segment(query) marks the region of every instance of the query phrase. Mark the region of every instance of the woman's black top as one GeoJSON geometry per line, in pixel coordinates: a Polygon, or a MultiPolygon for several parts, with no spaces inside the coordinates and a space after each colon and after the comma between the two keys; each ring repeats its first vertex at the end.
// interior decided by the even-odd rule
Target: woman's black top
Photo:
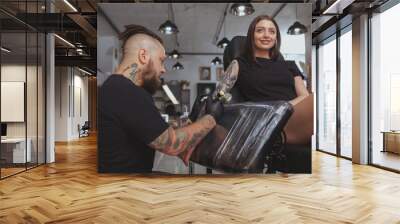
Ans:
{"type": "Polygon", "coordinates": [[[257,62],[250,62],[245,57],[236,58],[239,64],[239,72],[238,79],[235,85],[239,90],[245,101],[250,101],[254,102],[282,100],[288,101],[297,97],[295,89],[294,76],[302,76],[302,74],[297,67],[294,61],[276,61],[264,58],[256,58],[257,62]]]}

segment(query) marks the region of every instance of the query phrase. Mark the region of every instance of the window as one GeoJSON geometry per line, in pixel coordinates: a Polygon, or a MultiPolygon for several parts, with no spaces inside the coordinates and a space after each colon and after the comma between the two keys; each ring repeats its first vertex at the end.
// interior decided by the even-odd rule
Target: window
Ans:
{"type": "Polygon", "coordinates": [[[400,50],[400,46],[398,40],[399,33],[397,27],[400,20],[400,3],[379,14],[375,14],[371,19],[371,82],[370,117],[371,123],[370,128],[372,147],[371,163],[400,171],[400,155],[396,151],[400,146],[400,137],[394,137],[392,140],[384,139],[385,132],[392,134],[400,135],[397,131],[400,131],[400,102],[399,98],[400,94],[400,69],[398,57],[400,50]],[[394,144],[394,150],[387,147],[389,143],[394,144]]]}
{"type": "MultiPolygon", "coordinates": [[[[2,178],[18,173],[45,163],[45,71],[44,67],[45,63],[45,34],[3,13],[0,13],[0,17],[4,20],[9,22],[0,24],[0,44],[2,48],[0,60],[0,83],[1,96],[0,101],[1,123],[7,133],[2,133],[2,138],[0,146],[0,178],[2,178]]],[[[24,12],[31,13],[41,12],[44,1],[26,2],[11,2],[3,3],[12,6],[19,6],[22,15],[24,12]]]]}
{"type": "Polygon", "coordinates": [[[317,120],[318,124],[318,142],[317,149],[332,153],[336,153],[336,90],[336,40],[334,35],[331,39],[319,46],[318,51],[318,87],[318,100],[317,104],[318,110],[318,116],[317,120]]]}
{"type": "Polygon", "coordinates": [[[352,37],[351,26],[350,26],[342,32],[344,33],[340,37],[340,101],[340,155],[345,157],[352,158],[352,37]]]}

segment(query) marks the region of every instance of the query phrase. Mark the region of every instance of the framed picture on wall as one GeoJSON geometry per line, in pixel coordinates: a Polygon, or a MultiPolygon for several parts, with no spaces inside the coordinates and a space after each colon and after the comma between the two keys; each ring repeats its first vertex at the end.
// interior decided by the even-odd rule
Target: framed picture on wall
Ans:
{"type": "Polygon", "coordinates": [[[216,77],[217,81],[221,81],[223,78],[224,73],[223,73],[224,71],[222,67],[217,67],[216,70],[216,77]]]}
{"type": "Polygon", "coordinates": [[[210,94],[214,92],[216,88],[216,83],[198,83],[197,86],[197,94],[199,95],[203,95],[210,94]]]}
{"type": "Polygon", "coordinates": [[[199,69],[199,79],[202,80],[211,80],[211,69],[210,67],[202,66],[199,69]]]}

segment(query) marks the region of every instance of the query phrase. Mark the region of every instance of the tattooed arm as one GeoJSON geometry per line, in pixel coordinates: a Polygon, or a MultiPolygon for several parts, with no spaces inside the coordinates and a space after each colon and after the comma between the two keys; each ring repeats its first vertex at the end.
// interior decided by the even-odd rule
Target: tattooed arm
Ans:
{"type": "Polygon", "coordinates": [[[191,154],[198,143],[215,127],[216,123],[213,117],[209,115],[207,115],[202,117],[202,118],[191,124],[182,128],[174,129],[170,127],[152,142],[148,145],[153,148],[168,155],[177,156],[179,155],[187,166],[191,154]]]}
{"type": "MultiPolygon", "coordinates": [[[[151,143],[150,142],[149,146],[155,149],[168,155],[181,156],[186,165],[191,154],[198,143],[215,127],[216,123],[213,117],[209,115],[207,115],[193,123],[187,126],[177,129],[169,128],[151,143]]],[[[224,93],[229,92],[232,88],[237,80],[239,69],[239,65],[237,60],[233,60],[224,73],[224,77],[222,81],[217,84],[216,90],[213,95],[215,96],[222,91],[224,93]]]]}
{"type": "Polygon", "coordinates": [[[238,78],[239,69],[239,65],[237,60],[233,60],[228,67],[224,72],[223,79],[219,82],[218,83],[215,91],[213,95],[214,99],[216,97],[219,92],[220,94],[222,90],[223,93],[227,93],[232,89],[238,78]]]}

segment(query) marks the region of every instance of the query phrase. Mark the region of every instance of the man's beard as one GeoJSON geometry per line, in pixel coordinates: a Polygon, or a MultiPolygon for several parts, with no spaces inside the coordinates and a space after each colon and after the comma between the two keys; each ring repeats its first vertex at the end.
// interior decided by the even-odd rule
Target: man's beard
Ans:
{"type": "Polygon", "coordinates": [[[152,95],[159,89],[161,85],[161,81],[157,76],[152,60],[151,59],[148,65],[144,70],[142,75],[143,79],[143,83],[142,87],[148,92],[152,95]]]}

